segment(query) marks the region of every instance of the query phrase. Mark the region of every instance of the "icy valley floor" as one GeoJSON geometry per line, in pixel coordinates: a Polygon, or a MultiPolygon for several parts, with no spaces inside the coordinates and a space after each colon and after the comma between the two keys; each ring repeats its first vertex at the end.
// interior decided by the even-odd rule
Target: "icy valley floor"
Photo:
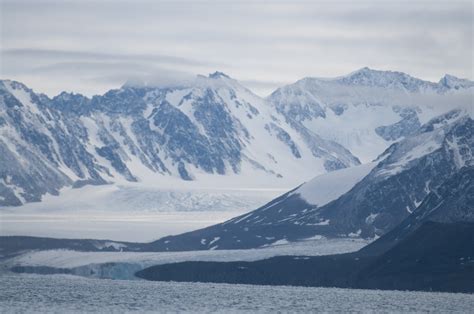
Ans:
{"type": "Polygon", "coordinates": [[[256,208],[266,203],[284,190],[272,189],[201,188],[193,186],[189,187],[153,187],[130,184],[122,185],[87,186],[79,189],[64,189],[59,196],[46,195],[40,203],[29,203],[19,207],[0,208],[0,235],[20,235],[61,238],[88,238],[143,242],[152,241],[167,235],[177,234],[219,223],[256,208]]]}

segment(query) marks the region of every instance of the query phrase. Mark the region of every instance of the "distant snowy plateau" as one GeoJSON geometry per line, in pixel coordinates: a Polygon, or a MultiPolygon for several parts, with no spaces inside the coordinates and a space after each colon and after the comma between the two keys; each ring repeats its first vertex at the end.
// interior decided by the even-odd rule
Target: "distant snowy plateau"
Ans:
{"type": "MultiPolygon", "coordinates": [[[[163,87],[129,84],[92,98],[65,92],[53,98],[36,93],[21,83],[7,80],[0,81],[0,235],[14,234],[67,237],[109,238],[115,240],[126,240],[126,229],[129,236],[142,230],[142,238],[127,238],[136,241],[150,241],[165,235],[174,234],[221,222],[259,207],[277,196],[306,182],[296,193],[309,204],[320,207],[337,199],[370,173],[377,178],[397,173],[413,160],[418,159],[445,145],[445,136],[452,128],[437,128],[435,117],[444,117],[438,124],[445,125],[473,116],[474,82],[447,75],[437,83],[420,80],[403,73],[364,68],[342,77],[332,78],[306,78],[278,89],[266,98],[259,97],[227,75],[217,72],[180,85],[163,87]],[[135,227],[126,227],[119,222],[138,221],[135,227]],[[430,126],[436,131],[419,131],[430,126]]],[[[429,191],[417,191],[405,210],[411,212],[429,191]]],[[[333,218],[328,215],[311,223],[324,226],[333,218]]],[[[461,154],[457,160],[464,165],[473,158],[461,154]]],[[[461,143],[451,139],[450,146],[453,152],[466,152],[451,146],[461,143]]],[[[248,217],[241,216],[241,222],[248,222],[248,217]]],[[[367,231],[366,236],[375,236],[373,231],[367,231]]],[[[369,219],[381,219],[375,214],[369,219]]]]}

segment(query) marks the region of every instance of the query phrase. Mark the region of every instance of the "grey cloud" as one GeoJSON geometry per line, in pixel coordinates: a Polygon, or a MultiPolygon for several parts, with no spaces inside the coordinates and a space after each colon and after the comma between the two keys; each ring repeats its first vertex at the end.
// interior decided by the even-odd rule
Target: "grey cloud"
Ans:
{"type": "Polygon", "coordinates": [[[110,84],[118,86],[123,84],[128,85],[141,85],[165,87],[185,86],[190,84],[195,78],[195,76],[189,73],[178,71],[169,70],[169,69],[154,68],[154,72],[143,72],[134,74],[129,72],[121,72],[102,76],[98,75],[87,80],[93,82],[110,85],[110,84]]]}
{"type": "Polygon", "coordinates": [[[181,73],[207,73],[219,70],[230,73],[236,78],[242,78],[251,89],[265,94],[277,84],[292,82],[306,76],[332,76],[345,74],[363,66],[402,71],[425,79],[436,80],[445,73],[472,78],[473,23],[472,2],[442,1],[340,1],[112,1],[87,0],[83,1],[1,0],[1,29],[1,76],[21,80],[29,79],[41,89],[44,83],[48,90],[73,89],[77,87],[65,84],[87,84],[76,88],[84,90],[96,85],[106,89],[119,81],[141,77],[149,79],[157,73],[171,72],[155,80],[162,82],[162,77],[182,77],[181,73]]]}
{"type": "Polygon", "coordinates": [[[207,64],[195,60],[171,56],[148,54],[117,54],[81,51],[70,51],[39,49],[8,49],[0,52],[3,63],[3,72],[12,75],[26,75],[46,78],[53,81],[65,77],[75,76],[90,83],[99,83],[104,86],[109,86],[113,87],[121,85],[128,81],[143,81],[149,84],[164,86],[172,86],[193,80],[195,76],[193,69],[197,67],[207,66],[207,64]],[[186,72],[174,68],[177,67],[188,69],[186,72]]]}
{"type": "Polygon", "coordinates": [[[138,61],[144,61],[162,63],[176,64],[188,66],[200,66],[208,64],[195,60],[186,58],[182,58],[174,56],[146,54],[117,54],[89,51],[73,51],[44,49],[5,49],[0,52],[4,57],[26,58],[35,59],[39,58],[44,59],[50,59],[54,60],[61,59],[86,60],[103,61],[131,60],[138,61]]]}
{"type": "Polygon", "coordinates": [[[127,82],[136,82],[140,81],[147,85],[164,86],[172,86],[185,84],[193,80],[195,75],[189,72],[175,70],[153,65],[141,63],[110,62],[106,63],[102,62],[64,62],[36,68],[32,69],[31,73],[36,74],[43,75],[47,77],[57,76],[61,77],[67,73],[72,73],[83,77],[90,82],[95,82],[112,85],[121,85],[127,82]]]}

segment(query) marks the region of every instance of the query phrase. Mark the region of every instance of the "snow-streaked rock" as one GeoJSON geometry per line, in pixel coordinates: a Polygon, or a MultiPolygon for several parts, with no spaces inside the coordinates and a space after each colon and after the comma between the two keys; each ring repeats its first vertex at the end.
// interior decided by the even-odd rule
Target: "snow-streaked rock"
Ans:
{"type": "Polygon", "coordinates": [[[58,194],[63,186],[81,187],[90,184],[141,182],[149,185],[164,184],[172,178],[203,183],[216,182],[222,187],[290,187],[317,174],[359,164],[359,160],[339,144],[323,139],[303,128],[294,128],[263,99],[257,96],[233,79],[221,73],[214,73],[207,77],[198,76],[195,81],[174,87],[136,86],[125,85],[121,88],[90,99],[76,94],[62,93],[53,99],[36,94],[21,83],[5,80],[0,83],[0,145],[1,155],[0,188],[0,205],[18,205],[32,201],[40,201],[44,194],[58,194]]]}

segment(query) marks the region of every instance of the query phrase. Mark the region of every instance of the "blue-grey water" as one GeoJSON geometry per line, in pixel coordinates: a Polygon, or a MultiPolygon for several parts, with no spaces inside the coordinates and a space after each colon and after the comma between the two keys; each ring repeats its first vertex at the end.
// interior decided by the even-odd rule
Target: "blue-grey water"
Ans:
{"type": "Polygon", "coordinates": [[[5,274],[0,276],[0,313],[27,312],[36,313],[40,312],[57,313],[82,312],[223,312],[359,312],[431,312],[444,313],[448,312],[469,313],[474,310],[474,294],[464,294],[340,289],[336,288],[319,288],[217,284],[132,281],[93,279],[63,275],[5,274]]]}

